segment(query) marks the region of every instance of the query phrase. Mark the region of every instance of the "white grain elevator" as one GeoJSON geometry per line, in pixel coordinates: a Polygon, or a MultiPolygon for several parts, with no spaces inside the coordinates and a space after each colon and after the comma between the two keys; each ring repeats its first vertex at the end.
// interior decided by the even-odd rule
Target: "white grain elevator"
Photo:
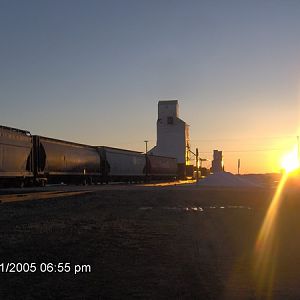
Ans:
{"type": "Polygon", "coordinates": [[[157,142],[155,147],[151,149],[148,153],[155,155],[173,157],[177,159],[179,173],[180,177],[186,177],[186,166],[190,164],[189,149],[190,149],[189,136],[189,126],[184,121],[179,118],[179,109],[178,100],[169,100],[167,101],[159,101],[158,104],[157,134],[157,142]]]}

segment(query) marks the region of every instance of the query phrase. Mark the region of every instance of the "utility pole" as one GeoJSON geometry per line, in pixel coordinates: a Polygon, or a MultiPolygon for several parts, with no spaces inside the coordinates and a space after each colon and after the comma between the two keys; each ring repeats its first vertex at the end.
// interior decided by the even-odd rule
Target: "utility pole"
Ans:
{"type": "Polygon", "coordinates": [[[196,153],[192,152],[194,151],[188,150],[188,151],[193,154],[196,158],[196,165],[197,173],[196,177],[197,181],[199,180],[199,176],[198,173],[199,169],[198,167],[198,163],[200,160],[200,172],[202,168],[202,163],[203,161],[207,161],[208,160],[204,158],[200,158],[199,156],[199,152],[197,147],[196,149],[196,153]]]}
{"type": "MultiPolygon", "coordinates": [[[[202,162],[207,161],[207,159],[201,158],[199,158],[200,162],[200,173],[202,169],[202,162]]],[[[202,173],[201,174],[202,176],[202,173]]]]}
{"type": "Polygon", "coordinates": [[[298,157],[298,165],[300,161],[300,154],[299,141],[299,136],[297,136],[297,143],[298,157]]]}
{"type": "Polygon", "coordinates": [[[199,172],[198,159],[199,155],[198,148],[196,148],[196,182],[200,181],[199,180],[199,172]]]}
{"type": "Polygon", "coordinates": [[[148,148],[148,140],[143,141],[145,142],[145,149],[146,147],[145,156],[145,181],[149,180],[148,179],[148,160],[147,156],[148,148]]]}
{"type": "Polygon", "coordinates": [[[238,159],[238,175],[240,175],[240,159],[238,159]]]}

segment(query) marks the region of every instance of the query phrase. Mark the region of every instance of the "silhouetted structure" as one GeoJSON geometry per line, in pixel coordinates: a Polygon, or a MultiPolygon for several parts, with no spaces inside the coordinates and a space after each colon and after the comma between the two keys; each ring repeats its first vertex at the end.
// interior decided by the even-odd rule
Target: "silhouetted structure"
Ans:
{"type": "Polygon", "coordinates": [[[212,165],[211,169],[212,173],[215,173],[224,171],[223,166],[223,160],[222,151],[216,150],[214,150],[213,153],[213,158],[212,165]]]}
{"type": "Polygon", "coordinates": [[[178,165],[178,172],[180,177],[185,177],[187,173],[187,170],[191,171],[191,175],[193,170],[188,168],[190,159],[189,154],[190,156],[189,150],[190,146],[189,141],[189,126],[184,121],[179,118],[179,113],[178,100],[170,100],[168,101],[159,101],[158,106],[157,134],[157,141],[156,146],[149,151],[149,155],[150,154],[173,157],[177,159],[178,165]]]}

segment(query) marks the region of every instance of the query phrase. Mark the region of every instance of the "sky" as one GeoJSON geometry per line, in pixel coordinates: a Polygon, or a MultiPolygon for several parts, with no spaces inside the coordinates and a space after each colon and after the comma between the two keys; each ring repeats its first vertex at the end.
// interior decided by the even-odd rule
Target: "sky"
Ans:
{"type": "Polygon", "coordinates": [[[237,159],[241,158],[241,173],[275,172],[280,170],[280,157],[292,148],[299,133],[300,73],[300,2],[295,0],[275,1],[230,1],[112,0],[106,1],[80,0],[26,0],[0,0],[0,124],[28,130],[35,134],[95,145],[106,145],[144,151],[146,138],[150,148],[156,144],[157,104],[159,100],[179,99],[180,118],[189,123],[192,151],[198,146],[201,157],[211,159],[213,149],[223,150],[225,170],[237,173],[237,159]]]}

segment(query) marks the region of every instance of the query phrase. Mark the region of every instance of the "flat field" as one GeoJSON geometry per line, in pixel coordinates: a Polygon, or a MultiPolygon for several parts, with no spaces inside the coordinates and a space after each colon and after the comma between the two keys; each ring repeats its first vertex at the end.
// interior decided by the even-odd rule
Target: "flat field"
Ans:
{"type": "MultiPolygon", "coordinates": [[[[255,245],[261,226],[275,190],[271,189],[194,189],[180,186],[164,187],[139,187],[128,188],[116,187],[95,189],[86,194],[74,194],[63,197],[40,200],[37,193],[34,200],[7,203],[3,200],[0,206],[0,299],[263,299],[267,297],[275,299],[300,299],[300,216],[300,199],[299,188],[289,188],[283,193],[274,224],[275,237],[272,242],[272,246],[255,252],[255,245]],[[268,262],[257,268],[259,257],[263,257],[268,262]],[[27,271],[28,263],[32,267],[31,271],[27,271]]],[[[9,199],[10,195],[2,195],[2,200],[9,199]]]]}

